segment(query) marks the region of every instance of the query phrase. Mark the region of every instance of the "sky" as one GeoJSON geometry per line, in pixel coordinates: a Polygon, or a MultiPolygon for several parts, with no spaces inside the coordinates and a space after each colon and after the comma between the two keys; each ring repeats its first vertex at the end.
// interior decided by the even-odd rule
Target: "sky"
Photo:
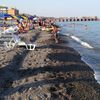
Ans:
{"type": "Polygon", "coordinates": [[[89,16],[96,16],[100,17],[100,0],[0,0],[0,5],[3,5],[9,7],[15,7],[20,10],[20,13],[26,13],[34,15],[43,16],[58,17],[74,17],[89,16]]]}

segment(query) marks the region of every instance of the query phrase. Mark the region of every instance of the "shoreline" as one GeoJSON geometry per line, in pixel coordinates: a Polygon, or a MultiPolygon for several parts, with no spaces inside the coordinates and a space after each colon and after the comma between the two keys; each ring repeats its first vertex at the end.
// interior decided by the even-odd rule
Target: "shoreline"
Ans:
{"type": "MultiPolygon", "coordinates": [[[[70,47],[74,49],[74,50],[78,52],[81,56],[81,60],[87,64],[94,72],[94,76],[98,84],[99,83],[100,85],[100,80],[98,80],[98,75],[96,74],[97,72],[96,73],[94,66],[93,68],[93,64],[89,63],[84,57],[84,55],[83,57],[81,52],[82,51],[80,51],[74,47],[72,45],[71,47],[69,42],[69,48],[70,47]]],[[[65,38],[69,40],[68,41],[72,43],[73,43],[73,39],[68,39],[71,38],[65,35],[67,37],[65,38]]]]}
{"type": "MultiPolygon", "coordinates": [[[[81,57],[79,53],[72,48],[67,46],[65,43],[69,41],[65,41],[61,38],[60,37],[60,42],[59,44],[55,44],[53,40],[50,38],[51,34],[47,32],[36,31],[35,33],[34,31],[35,36],[35,40],[33,36],[33,40],[37,45],[36,50],[32,51],[28,51],[21,49],[13,51],[8,52],[8,54],[9,59],[5,57],[1,59],[2,62],[2,66],[0,69],[0,75],[6,80],[4,80],[0,83],[0,87],[3,83],[3,87],[1,92],[0,93],[0,97],[4,98],[8,98],[6,100],[14,98],[19,98],[19,97],[23,99],[32,97],[34,93],[34,97],[38,98],[37,94],[40,94],[42,90],[42,95],[45,99],[45,95],[53,100],[59,100],[68,99],[81,100],[86,99],[90,100],[94,99],[95,100],[99,100],[100,94],[100,86],[96,81],[94,77],[94,73],[92,69],[85,63],[81,60],[81,57]],[[4,59],[7,61],[5,62],[2,61],[2,60],[4,59]],[[10,76],[5,76],[5,75],[9,75],[10,76]],[[5,83],[8,82],[9,84],[5,83]],[[39,93],[35,92],[38,91],[39,93]]],[[[5,54],[0,54],[0,56],[3,55],[5,54]]],[[[31,36],[34,34],[31,31],[32,35],[31,36]]]]}
{"type": "Polygon", "coordinates": [[[96,71],[94,71],[91,64],[87,63],[87,62],[84,58],[80,59],[85,62],[94,72],[94,76],[98,84],[100,84],[100,80],[98,80],[96,73],[96,71]]]}

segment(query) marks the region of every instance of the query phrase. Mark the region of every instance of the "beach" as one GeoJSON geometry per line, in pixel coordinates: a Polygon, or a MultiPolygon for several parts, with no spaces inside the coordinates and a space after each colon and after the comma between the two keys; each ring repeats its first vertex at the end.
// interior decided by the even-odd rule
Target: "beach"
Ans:
{"type": "Polygon", "coordinates": [[[0,100],[40,100],[42,97],[42,100],[99,100],[100,96],[100,84],[98,84],[94,77],[94,71],[86,64],[81,60],[81,57],[79,53],[72,48],[66,45],[68,41],[67,40],[63,40],[63,36],[60,36],[59,44],[58,42],[57,45],[51,37],[51,33],[38,30],[33,30],[28,33],[29,34],[21,35],[23,37],[28,41],[32,40],[30,41],[35,44],[36,44],[36,47],[34,51],[29,51],[24,48],[14,48],[13,50],[7,51],[0,51],[0,100]]]}

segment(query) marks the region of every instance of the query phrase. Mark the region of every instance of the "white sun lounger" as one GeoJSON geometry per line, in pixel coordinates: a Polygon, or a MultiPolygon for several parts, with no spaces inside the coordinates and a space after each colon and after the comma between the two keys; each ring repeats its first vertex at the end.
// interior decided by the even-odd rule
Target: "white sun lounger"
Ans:
{"type": "MultiPolygon", "coordinates": [[[[18,47],[22,46],[26,47],[27,50],[34,50],[36,45],[31,43],[26,43],[23,41],[21,41],[20,37],[16,34],[14,33],[18,32],[18,27],[16,26],[12,27],[11,27],[4,31],[2,33],[0,37],[0,38],[5,37],[4,40],[4,45],[3,43],[4,47],[5,47],[9,49],[12,49],[16,46],[20,46],[18,47]],[[9,41],[5,39],[10,38],[10,40],[9,41]]],[[[1,41],[2,41],[2,40],[1,39],[1,41]]]]}
{"type": "Polygon", "coordinates": [[[12,34],[12,40],[11,38],[10,42],[5,42],[4,44],[8,49],[12,49],[16,46],[22,47],[26,47],[27,50],[34,50],[36,46],[35,44],[30,43],[26,43],[23,41],[21,41],[20,37],[18,35],[14,34],[12,34]]]}

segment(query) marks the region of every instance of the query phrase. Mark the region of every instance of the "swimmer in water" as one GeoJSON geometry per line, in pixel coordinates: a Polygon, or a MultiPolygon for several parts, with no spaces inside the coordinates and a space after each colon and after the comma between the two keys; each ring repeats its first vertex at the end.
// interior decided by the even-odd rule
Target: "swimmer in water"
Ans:
{"type": "Polygon", "coordinates": [[[86,26],[85,24],[85,30],[89,29],[88,28],[87,24],[86,26]]]}

